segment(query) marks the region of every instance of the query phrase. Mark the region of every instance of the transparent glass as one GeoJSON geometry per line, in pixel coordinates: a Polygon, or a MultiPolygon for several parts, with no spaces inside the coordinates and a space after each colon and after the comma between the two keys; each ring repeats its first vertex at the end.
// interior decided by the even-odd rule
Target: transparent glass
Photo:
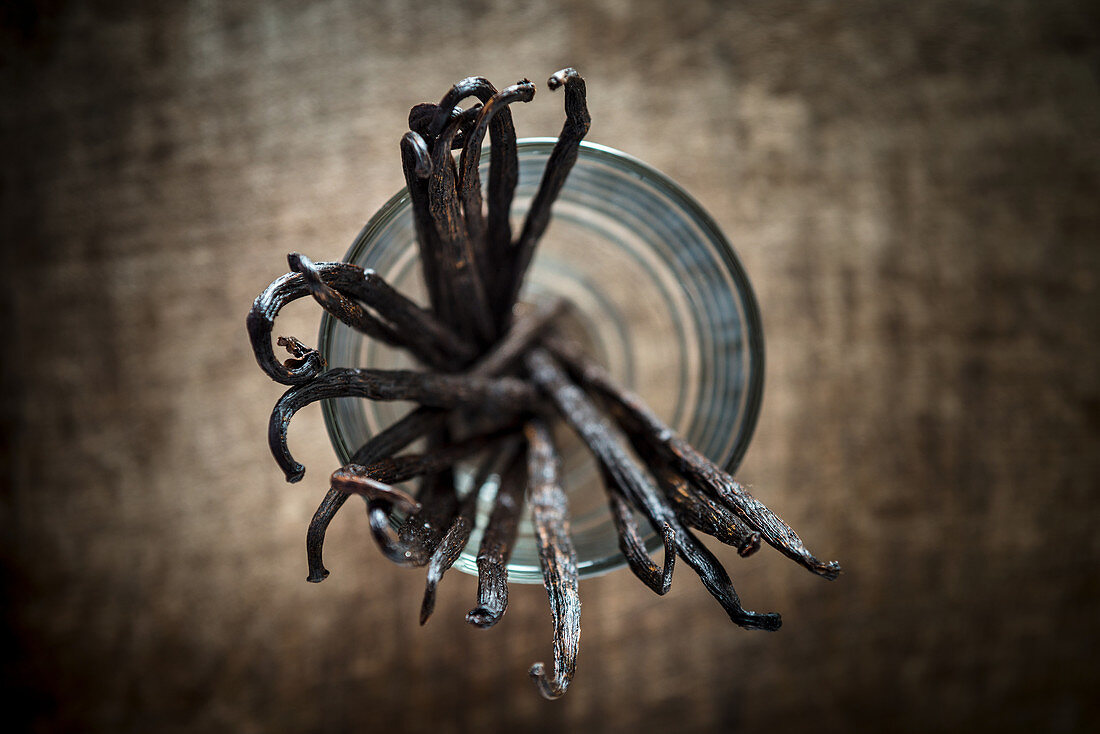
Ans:
{"type": "MultiPolygon", "coordinates": [[[[761,319],[749,281],[734,251],[709,215],[682,189],[658,171],[617,150],[586,142],[553,210],[553,218],[534,259],[521,300],[548,294],[563,296],[575,306],[565,329],[582,342],[618,381],[641,395],[662,418],[705,454],[732,472],[747,450],[762,400],[764,356],[761,319]]],[[[580,442],[563,426],[555,433],[563,458],[563,485],[569,499],[572,530],[581,577],[597,575],[624,565],[596,466],[580,442]]],[[[405,189],[388,201],[360,232],[344,260],[376,270],[386,280],[423,304],[427,301],[421,276],[409,199],[405,189]]],[[[342,464],[364,442],[407,412],[412,405],[349,399],[327,400],[323,410],[331,440],[342,464]]],[[[329,366],[397,369],[413,366],[405,354],[362,336],[326,314],[321,322],[320,348],[329,366]]],[[[514,228],[518,232],[539,182],[554,139],[528,139],[519,141],[520,179],[512,210],[514,228]]],[[[510,582],[542,582],[533,527],[525,513],[509,567],[510,582]]],[[[474,575],[481,528],[491,508],[493,489],[487,486],[480,501],[478,527],[455,567],[474,575]]],[[[471,466],[456,472],[459,492],[469,491],[471,466]]],[[[661,548],[660,539],[651,531],[645,541],[652,551],[661,548]]],[[[482,158],[482,180],[487,180],[488,155],[482,158]]],[[[648,524],[639,517],[639,527],[650,531],[648,524]]]]}

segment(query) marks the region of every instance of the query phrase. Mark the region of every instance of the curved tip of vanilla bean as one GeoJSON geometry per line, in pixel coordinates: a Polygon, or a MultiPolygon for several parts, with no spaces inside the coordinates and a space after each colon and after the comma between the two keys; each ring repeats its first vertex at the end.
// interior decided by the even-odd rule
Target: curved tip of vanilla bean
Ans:
{"type": "Polygon", "coordinates": [[[484,606],[479,606],[467,613],[466,618],[466,622],[482,629],[488,629],[495,625],[503,616],[503,612],[499,612],[488,608],[484,606]]]}
{"type": "Polygon", "coordinates": [[[662,529],[663,542],[664,546],[664,555],[660,589],[654,589],[658,595],[663,595],[667,594],[671,587],[675,565],[676,553],[676,545],[675,547],[676,536],[675,531],[669,523],[665,522],[662,529]]]}
{"type": "Polygon", "coordinates": [[[290,252],[287,256],[288,265],[291,270],[302,275],[308,284],[313,285],[323,283],[320,273],[312,260],[303,254],[295,252],[290,252]]]}
{"type": "Polygon", "coordinates": [[[554,700],[564,695],[567,689],[569,681],[560,677],[551,678],[547,676],[545,663],[537,662],[530,667],[529,674],[535,683],[541,695],[548,700],[554,700]]]}
{"type": "Polygon", "coordinates": [[[414,171],[416,176],[421,179],[426,178],[431,174],[431,160],[427,145],[424,138],[419,133],[412,131],[408,131],[402,138],[401,143],[401,147],[410,153],[414,161],[414,171]]]}
{"type": "Polygon", "coordinates": [[[835,580],[842,572],[841,565],[836,561],[824,562],[820,561],[815,558],[810,563],[810,570],[828,580],[835,580]]]}
{"type": "Polygon", "coordinates": [[[738,553],[742,558],[746,558],[756,553],[761,548],[761,536],[759,532],[753,532],[748,535],[737,549],[738,553]]]}
{"type": "Polygon", "coordinates": [[[555,72],[547,81],[547,85],[552,91],[558,89],[572,79],[577,79],[581,78],[579,73],[574,68],[570,67],[555,72]]]}
{"type": "Polygon", "coordinates": [[[294,413],[284,405],[289,391],[276,403],[269,420],[268,435],[269,449],[278,466],[283,470],[287,483],[297,483],[304,477],[305,467],[294,459],[289,450],[287,435],[289,424],[294,413]]]}
{"type": "Polygon", "coordinates": [[[309,583],[319,583],[327,579],[330,574],[328,570],[323,567],[319,569],[310,569],[309,574],[306,579],[309,583]]]}

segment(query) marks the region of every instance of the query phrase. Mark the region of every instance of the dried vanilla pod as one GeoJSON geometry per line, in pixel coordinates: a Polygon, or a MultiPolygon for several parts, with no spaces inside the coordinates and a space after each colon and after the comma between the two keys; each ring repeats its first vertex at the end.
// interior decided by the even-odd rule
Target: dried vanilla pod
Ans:
{"type": "Polygon", "coordinates": [[[291,388],[277,401],[269,422],[268,441],[273,456],[290,483],[298,481],[304,476],[305,468],[294,460],[287,445],[287,432],[291,420],[296,412],[310,403],[329,398],[353,397],[386,401],[405,400],[440,408],[473,407],[480,410],[510,412],[535,409],[540,405],[540,395],[530,384],[515,378],[487,378],[462,375],[429,373],[401,370],[378,370],[362,368],[340,368],[326,371],[309,383],[291,388]]]}
{"type": "Polygon", "coordinates": [[[403,174],[406,182],[419,252],[422,276],[427,290],[431,307],[437,315],[446,307],[446,300],[439,274],[438,259],[440,248],[429,206],[428,181],[432,168],[432,162],[425,138],[415,132],[409,131],[400,140],[400,150],[403,174]]]}
{"type": "Polygon", "coordinates": [[[707,534],[726,544],[737,548],[740,557],[748,557],[760,549],[761,535],[750,528],[735,514],[722,504],[699,492],[660,457],[646,458],[658,485],[677,513],[686,524],[707,534]]]}
{"type": "MultiPolygon", "coordinates": [[[[501,373],[522,357],[523,352],[541,335],[564,310],[566,304],[560,299],[546,299],[516,320],[510,330],[467,372],[469,376],[490,377],[501,373]]],[[[414,441],[442,426],[449,413],[443,409],[420,407],[372,438],[352,456],[349,463],[367,464],[392,455],[414,441]]],[[[310,570],[308,580],[318,582],[329,576],[321,560],[325,533],[328,526],[349,495],[330,488],[311,521],[307,535],[307,555],[310,570]]],[[[472,520],[454,557],[435,573],[441,575],[451,565],[461,552],[472,528],[472,520]]]]}
{"type": "MultiPolygon", "coordinates": [[[[410,110],[408,121],[409,125],[409,130],[417,134],[426,142],[435,138],[430,133],[431,124],[440,109],[438,105],[430,103],[422,103],[413,106],[410,110]]],[[[459,128],[452,142],[452,150],[459,150],[464,146],[469,126],[459,128]]],[[[462,114],[464,110],[456,106],[451,109],[450,119],[454,119],[462,114]]]]}
{"type": "MultiPolygon", "coordinates": [[[[442,427],[450,413],[442,409],[420,407],[412,411],[383,431],[375,435],[356,451],[349,463],[367,465],[394,454],[420,438],[442,427]]],[[[317,583],[325,579],[329,574],[322,561],[322,554],[325,535],[332,519],[349,497],[348,493],[330,488],[314,515],[308,528],[306,541],[309,572],[306,580],[317,583]]]]}
{"type": "Polygon", "coordinates": [[[527,483],[525,452],[519,451],[502,475],[489,519],[483,533],[477,556],[478,578],[478,605],[466,615],[466,622],[486,630],[497,623],[506,611],[508,600],[507,566],[515,541],[527,483]]]}
{"type": "Polygon", "coordinates": [[[429,207],[440,249],[436,254],[437,276],[441,283],[446,310],[438,314],[466,338],[484,348],[494,341],[495,329],[475,250],[466,234],[456,187],[456,169],[449,149],[455,133],[464,116],[479,113],[481,108],[476,107],[463,113],[462,117],[448,123],[432,146],[432,172],[428,179],[428,197],[429,207]]]}
{"type": "Polygon", "coordinates": [[[414,105],[399,149],[430,307],[422,308],[369,269],[341,263],[316,263],[294,252],[287,257],[293,271],[275,281],[255,300],[246,324],[256,361],[273,380],[289,387],[275,405],[269,424],[269,446],[290,482],[304,473],[287,448],[287,428],[296,410],[320,399],[408,400],[418,406],[365,443],[331,476],[328,491],[315,513],[306,536],[309,582],[324,580],[323,543],[330,522],[352,493],[366,499],[369,528],[384,557],[403,566],[427,566],[420,624],[431,616],[439,581],[464,550],[475,528],[481,490],[493,472],[501,478],[478,553],[478,605],[466,615],[468,623],[489,628],[506,612],[508,596],[507,570],[527,494],[553,625],[553,668],[537,662],[528,670],[541,695],[551,700],[565,694],[575,673],[580,631],[579,572],[550,421],[563,418],[596,457],[622,552],[631,571],[658,595],[669,591],[677,555],[694,570],[734,623],[750,629],[778,629],[780,616],[745,611],[724,568],[688,527],[708,533],[748,557],[765,541],[817,573],[832,578],[840,566],[815,559],[792,530],[725,473],[665,426],[637,396],[613,382],[596,362],[551,330],[568,306],[561,298],[517,305],[523,281],[590,124],[584,79],[572,68],[551,76],[549,88],[564,87],[565,121],[518,236],[512,241],[510,210],[520,170],[510,103],[532,100],[535,86],[526,80],[499,91],[484,77],[469,77],[453,85],[438,103],[414,105]],[[290,354],[280,362],[272,345],[274,319],[284,305],[307,295],[347,326],[406,351],[432,372],[329,368],[315,349],[288,335],[276,340],[290,354]],[[638,513],[662,536],[665,554],[660,566],[652,559],[638,529],[638,513]],[[455,464],[482,457],[471,489],[462,498],[455,492],[455,464]],[[486,132],[491,140],[489,175],[484,202],[479,164],[486,132]],[[416,498],[393,485],[421,476],[416,498]],[[457,104],[469,96],[481,102],[465,111],[457,104]],[[425,437],[425,448],[398,454],[425,437]]]}
{"type": "Polygon", "coordinates": [[[550,298],[539,302],[534,308],[527,311],[513,322],[511,327],[496,344],[493,349],[475,363],[467,374],[483,376],[493,376],[502,373],[521,359],[530,346],[536,342],[542,335],[565,310],[567,306],[565,300],[558,298],[550,298]]]}
{"type": "Polygon", "coordinates": [[[479,354],[476,350],[430,312],[423,309],[391,286],[373,270],[356,267],[361,277],[342,279],[338,288],[324,283],[316,266],[302,253],[290,253],[287,258],[291,270],[302,274],[315,298],[329,313],[348,325],[392,345],[407,349],[422,362],[445,371],[452,371],[455,361],[467,363],[479,354]],[[361,302],[375,311],[379,318],[374,318],[351,299],[361,302]],[[380,328],[383,333],[377,337],[371,330],[380,328]],[[360,326],[359,321],[365,321],[367,326],[360,326]]]}
{"type": "Polygon", "coordinates": [[[548,86],[552,91],[564,86],[566,119],[558,139],[549,157],[537,192],[526,217],[523,228],[509,255],[507,266],[510,271],[496,294],[495,306],[498,317],[508,318],[511,306],[517,299],[537,245],[549,224],[552,204],[557,198],[577,158],[581,141],[587,135],[591,122],[586,102],[586,84],[576,69],[568,68],[557,72],[548,79],[548,86]]]}
{"type": "Polygon", "coordinates": [[[543,340],[589,389],[607,399],[616,417],[627,431],[659,452],[686,478],[734,511],[749,527],[760,533],[765,542],[813,572],[827,579],[835,579],[841,570],[838,562],[821,562],[809,552],[795,531],[764,505],[753,497],[738,483],[696,450],[657,417],[639,397],[614,382],[602,367],[584,355],[579,348],[555,335],[543,340]]]}
{"type": "Polygon", "coordinates": [[[580,607],[577,559],[570,532],[567,499],[559,480],[560,460],[548,427],[542,419],[534,418],[527,422],[524,431],[527,442],[528,501],[532,507],[542,573],[550,605],[554,629],[554,652],[553,675],[548,677],[544,663],[536,662],[528,671],[540,692],[546,699],[554,699],[564,695],[575,672],[580,633],[580,607]]]}
{"type": "Polygon", "coordinates": [[[487,294],[491,297],[497,278],[497,269],[500,263],[499,255],[489,250],[487,239],[487,227],[482,208],[482,189],[479,171],[482,142],[489,126],[496,116],[514,102],[529,102],[535,95],[535,85],[528,80],[524,80],[505,88],[485,101],[475,124],[472,128],[463,147],[460,161],[458,191],[463,211],[467,237],[476,253],[482,281],[487,294]]]}
{"type": "MultiPolygon", "coordinates": [[[[275,318],[283,307],[296,300],[310,295],[310,290],[303,276],[296,273],[289,273],[276,279],[255,299],[246,320],[246,325],[254,355],[259,366],[273,381],[286,385],[299,385],[308,382],[318,375],[323,367],[320,353],[303,345],[295,339],[296,345],[305,349],[292,350],[296,360],[290,368],[280,362],[275,355],[271,342],[275,318]]],[[[350,264],[322,262],[314,265],[325,284],[338,288],[361,278],[362,269],[350,264]]]]}
{"type": "Polygon", "coordinates": [[[620,430],[602,416],[580,387],[572,383],[546,350],[536,347],[527,354],[526,363],[533,379],[552,398],[562,416],[584,441],[600,463],[628,493],[628,500],[645,515],[655,530],[661,533],[666,523],[674,530],[677,553],[700,577],[707,589],[722,606],[732,621],[747,629],[776,630],[782,623],[777,613],[758,613],[744,609],[728,575],[714,556],[680,521],[645,473],[629,455],[623,445],[625,438],[620,430]]]}
{"type": "MultiPolygon", "coordinates": [[[[402,338],[389,323],[375,317],[358,304],[324,282],[315,264],[305,256],[298,253],[289,253],[288,264],[292,271],[302,275],[313,297],[324,310],[348,326],[370,337],[392,346],[401,347],[408,346],[402,338]]],[[[424,361],[439,361],[440,355],[418,355],[424,361]]]]}
{"type": "Polygon", "coordinates": [[[664,547],[664,566],[657,565],[650,556],[641,537],[630,505],[616,481],[606,470],[601,470],[603,480],[608,496],[610,510],[619,538],[619,548],[630,569],[643,584],[659,595],[666,595],[671,586],[675,564],[676,551],[674,543],[675,533],[667,522],[662,525],[662,536],[664,547]]]}
{"type": "MultiPolygon", "coordinates": [[[[401,565],[420,566],[426,564],[451,523],[459,508],[459,502],[454,490],[454,475],[452,467],[446,467],[427,474],[421,478],[420,490],[417,496],[418,507],[412,511],[381,499],[371,498],[368,504],[368,517],[373,537],[385,557],[401,565]],[[395,510],[406,513],[394,536],[390,526],[391,513],[395,510]]],[[[445,427],[429,438],[426,453],[431,454],[451,444],[449,432],[445,427]]]]}
{"type": "Polygon", "coordinates": [[[462,501],[458,512],[443,538],[431,556],[428,566],[425,590],[420,613],[420,624],[424,625],[434,610],[436,590],[442,577],[462,553],[474,528],[477,504],[481,491],[496,468],[501,465],[506,466],[510,463],[521,446],[519,441],[504,442],[500,449],[484,457],[476,473],[469,493],[462,501]]]}
{"type": "MultiPolygon", "coordinates": [[[[408,515],[398,530],[398,538],[411,554],[410,560],[413,566],[422,566],[426,564],[454,519],[460,507],[460,501],[455,491],[455,476],[453,467],[447,467],[422,479],[417,499],[421,506],[420,511],[408,515]]],[[[445,445],[451,441],[446,433],[429,442],[429,451],[445,445]]]]}
{"type": "Polygon", "coordinates": [[[331,486],[349,494],[362,494],[368,496],[377,491],[369,483],[393,484],[402,482],[449,467],[460,460],[484,450],[513,434],[521,424],[514,416],[503,416],[492,429],[466,438],[462,440],[434,450],[429,453],[407,454],[380,459],[368,465],[349,464],[334,471],[330,477],[331,486]]]}
{"type": "MultiPolygon", "coordinates": [[[[487,251],[490,262],[502,263],[511,244],[510,209],[519,176],[517,140],[511,112],[506,107],[493,117],[489,129],[490,143],[490,173],[488,187],[487,251]]],[[[480,77],[469,77],[456,83],[445,95],[436,109],[436,116],[428,130],[428,138],[433,139],[443,130],[455,105],[464,98],[474,96],[484,104],[498,91],[487,79],[480,77]]]]}

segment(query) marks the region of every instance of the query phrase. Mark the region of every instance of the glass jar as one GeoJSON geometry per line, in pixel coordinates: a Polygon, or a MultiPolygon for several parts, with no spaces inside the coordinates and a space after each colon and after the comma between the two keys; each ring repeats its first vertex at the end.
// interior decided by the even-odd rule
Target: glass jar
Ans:
{"type": "MultiPolygon", "coordinates": [[[[732,473],[748,448],[761,404],[764,361],[762,326],[756,300],[739,259],[710,216],[686,192],[658,171],[620,151],[586,141],[554,207],[552,220],[532,262],[521,301],[552,293],[574,304],[563,329],[581,341],[620,383],[641,395],[662,418],[702,452],[732,473]]],[[[583,446],[560,421],[555,434],[563,459],[562,483],[570,503],[571,528],[581,577],[591,577],[625,565],[596,465],[583,446]]],[[[387,281],[421,303],[426,303],[409,199],[405,189],[387,202],[360,232],[344,260],[376,270],[387,281]]],[[[342,464],[365,441],[410,410],[412,405],[345,398],[325,401],[324,414],[331,440],[342,464]]],[[[321,322],[320,349],[329,367],[412,368],[406,354],[367,338],[325,314],[321,322]]],[[[555,139],[539,138],[518,141],[520,177],[512,209],[514,233],[521,227],[555,139]]],[[[542,583],[533,528],[526,510],[509,565],[509,581],[542,583]]],[[[478,525],[456,567],[474,575],[481,529],[491,509],[493,488],[483,489],[478,514],[478,525]]],[[[459,492],[470,491],[472,466],[455,472],[459,492]]],[[[648,532],[647,546],[656,553],[662,542],[641,516],[638,527],[648,532]]],[[[488,152],[482,159],[482,181],[487,180],[488,152]]]]}

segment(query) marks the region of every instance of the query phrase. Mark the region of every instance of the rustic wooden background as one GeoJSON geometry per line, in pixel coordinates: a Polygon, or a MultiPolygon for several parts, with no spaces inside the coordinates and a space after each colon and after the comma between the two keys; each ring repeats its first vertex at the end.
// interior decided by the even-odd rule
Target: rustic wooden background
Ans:
{"type": "MultiPolygon", "coordinates": [[[[1096,5],[1082,2],[666,3],[618,0],[512,3],[317,2],[83,3],[5,3],[0,41],[4,356],[0,557],[2,561],[4,719],[35,731],[897,731],[1095,731],[1100,487],[1100,242],[1100,21],[1096,5]],[[847,575],[827,584],[768,552],[746,562],[722,551],[750,607],[784,612],[784,630],[774,635],[737,630],[685,568],[668,598],[657,599],[625,572],[583,583],[583,645],[573,689],[557,703],[538,699],[525,669],[550,654],[550,620],[541,588],[516,588],[507,618],[488,634],[462,623],[476,584],[458,573],[446,579],[436,615],[423,630],[415,623],[423,576],[389,566],[372,548],[362,512],[342,514],[330,535],[330,580],[319,586],[304,582],[303,533],[333,460],[318,409],[303,412],[291,438],[313,479],[287,486],[266,453],[264,422],[280,390],[256,369],[245,341],[244,315],[255,293],[282,271],[287,250],[336,260],[371,213],[401,185],[396,146],[408,108],[471,73],[505,84],[530,75],[543,93],[515,115],[521,135],[557,134],[562,104],[541,82],[568,64],[587,75],[595,140],[634,153],[677,179],[713,213],[740,252],[760,297],[768,342],[767,390],[758,433],[740,475],[825,555],[843,560],[847,575]]],[[[317,315],[303,304],[284,321],[286,332],[313,335],[317,315]]]]}

